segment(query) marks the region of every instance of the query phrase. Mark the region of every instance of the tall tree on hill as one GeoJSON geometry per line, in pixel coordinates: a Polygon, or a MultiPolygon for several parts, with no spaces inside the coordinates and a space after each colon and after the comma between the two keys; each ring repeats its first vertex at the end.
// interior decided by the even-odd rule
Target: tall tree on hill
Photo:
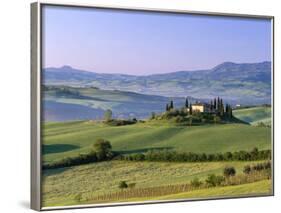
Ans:
{"type": "Polygon", "coordinates": [[[225,112],[228,117],[228,118],[232,118],[232,109],[230,105],[228,103],[226,107],[226,112],[225,112]]]}
{"type": "Polygon", "coordinates": [[[219,110],[220,116],[224,116],[224,106],[223,101],[224,100],[220,99],[219,110]]]}
{"type": "Polygon", "coordinates": [[[216,98],[214,98],[214,110],[217,110],[217,105],[216,98]]]}
{"type": "Polygon", "coordinates": [[[170,103],[170,109],[173,109],[174,107],[173,100],[171,100],[170,103]]]}
{"type": "Polygon", "coordinates": [[[185,107],[188,108],[189,106],[188,99],[186,97],[185,103],[185,107]]]}
{"type": "Polygon", "coordinates": [[[212,99],[210,103],[210,108],[211,112],[212,112],[214,108],[212,99]]]}
{"type": "Polygon", "coordinates": [[[228,117],[229,113],[229,108],[228,104],[226,104],[225,109],[225,113],[228,117]]]}
{"type": "Polygon", "coordinates": [[[217,97],[217,109],[220,113],[220,99],[221,98],[217,97]]]}
{"type": "Polygon", "coordinates": [[[192,104],[190,102],[189,109],[189,114],[192,115],[192,104]]]}

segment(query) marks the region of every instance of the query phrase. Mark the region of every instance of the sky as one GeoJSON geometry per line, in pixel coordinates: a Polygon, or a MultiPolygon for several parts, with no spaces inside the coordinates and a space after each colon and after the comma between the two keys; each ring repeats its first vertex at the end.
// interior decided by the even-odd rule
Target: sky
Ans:
{"type": "Polygon", "coordinates": [[[200,15],[142,12],[87,8],[47,6],[43,7],[42,37],[43,67],[60,67],[66,65],[79,69],[101,73],[119,73],[137,75],[143,75],[181,71],[209,69],[223,62],[252,63],[266,61],[271,61],[271,21],[267,19],[241,18],[200,15]]]}

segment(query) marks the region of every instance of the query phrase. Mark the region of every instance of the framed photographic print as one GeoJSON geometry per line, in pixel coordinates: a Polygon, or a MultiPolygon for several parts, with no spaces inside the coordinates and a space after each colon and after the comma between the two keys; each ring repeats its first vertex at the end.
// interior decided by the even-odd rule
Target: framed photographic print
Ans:
{"type": "Polygon", "coordinates": [[[31,6],[31,45],[32,98],[31,199],[31,207],[36,210],[124,205],[263,196],[270,196],[274,195],[273,176],[274,84],[274,36],[274,18],[269,16],[230,14],[139,8],[124,8],[66,4],[34,3],[31,6]]]}

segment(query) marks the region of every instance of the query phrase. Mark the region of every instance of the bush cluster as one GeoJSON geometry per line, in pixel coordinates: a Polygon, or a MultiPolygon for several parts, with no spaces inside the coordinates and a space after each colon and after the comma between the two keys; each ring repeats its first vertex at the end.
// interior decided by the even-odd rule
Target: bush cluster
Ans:
{"type": "Polygon", "coordinates": [[[106,156],[105,158],[99,158],[97,154],[98,153],[93,151],[87,154],[80,154],[79,156],[73,157],[68,157],[58,161],[52,163],[46,164],[45,163],[42,167],[43,170],[48,169],[52,169],[68,167],[80,165],[97,162],[108,160],[110,160],[115,156],[113,152],[111,152],[111,154],[106,156]]]}
{"type": "Polygon", "coordinates": [[[105,123],[111,126],[116,126],[131,125],[137,123],[137,121],[135,118],[130,120],[126,120],[112,119],[105,122],[105,123]]]}
{"type": "Polygon", "coordinates": [[[210,174],[205,181],[207,185],[208,186],[213,187],[222,185],[222,183],[223,183],[225,179],[224,177],[220,175],[210,174]]]}
{"type": "Polygon", "coordinates": [[[192,181],[191,179],[190,185],[195,188],[201,187],[200,186],[204,183],[202,182],[196,177],[196,179],[195,177],[192,181]]]}
{"type": "Polygon", "coordinates": [[[256,148],[249,152],[245,151],[231,152],[213,154],[199,153],[194,153],[190,152],[188,153],[173,151],[165,150],[155,151],[155,150],[144,153],[131,154],[127,155],[120,156],[119,159],[123,160],[134,161],[153,161],[176,162],[201,162],[224,161],[243,161],[264,160],[271,159],[271,150],[264,150],[260,151],[256,148]]]}
{"type": "Polygon", "coordinates": [[[193,112],[192,116],[189,112],[187,112],[185,108],[181,108],[183,109],[173,109],[165,112],[161,114],[154,114],[154,116],[150,118],[152,119],[161,120],[171,120],[177,123],[183,123],[187,125],[200,125],[209,123],[210,124],[217,123],[221,123],[222,118],[221,120],[220,116],[219,116],[214,113],[207,113],[193,112]]]}
{"type": "Polygon", "coordinates": [[[225,167],[223,173],[225,177],[227,177],[234,176],[236,173],[236,171],[234,167],[225,167]]]}
{"type": "Polygon", "coordinates": [[[272,162],[268,161],[263,163],[258,163],[254,165],[246,165],[243,170],[244,173],[247,174],[248,174],[255,171],[270,170],[271,170],[271,163],[272,162]]]}
{"type": "Polygon", "coordinates": [[[123,189],[127,188],[131,188],[131,189],[135,187],[136,183],[128,183],[125,181],[120,181],[118,185],[118,188],[123,189]]]}

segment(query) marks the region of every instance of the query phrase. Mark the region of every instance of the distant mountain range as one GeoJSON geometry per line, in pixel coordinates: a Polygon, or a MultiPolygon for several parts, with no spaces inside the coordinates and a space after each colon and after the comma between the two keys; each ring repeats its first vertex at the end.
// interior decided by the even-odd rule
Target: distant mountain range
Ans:
{"type": "Polygon", "coordinates": [[[58,68],[46,68],[43,72],[44,85],[63,85],[77,87],[97,87],[106,90],[115,90],[135,92],[140,94],[164,96],[167,97],[184,97],[188,96],[200,99],[207,99],[219,96],[223,98],[230,103],[235,104],[253,105],[258,104],[267,104],[271,103],[271,62],[251,63],[239,63],[225,62],[211,69],[206,70],[188,71],[181,71],[162,74],[156,74],[144,76],[139,76],[120,74],[105,74],[75,69],[69,66],[65,66],[58,68]]]}

